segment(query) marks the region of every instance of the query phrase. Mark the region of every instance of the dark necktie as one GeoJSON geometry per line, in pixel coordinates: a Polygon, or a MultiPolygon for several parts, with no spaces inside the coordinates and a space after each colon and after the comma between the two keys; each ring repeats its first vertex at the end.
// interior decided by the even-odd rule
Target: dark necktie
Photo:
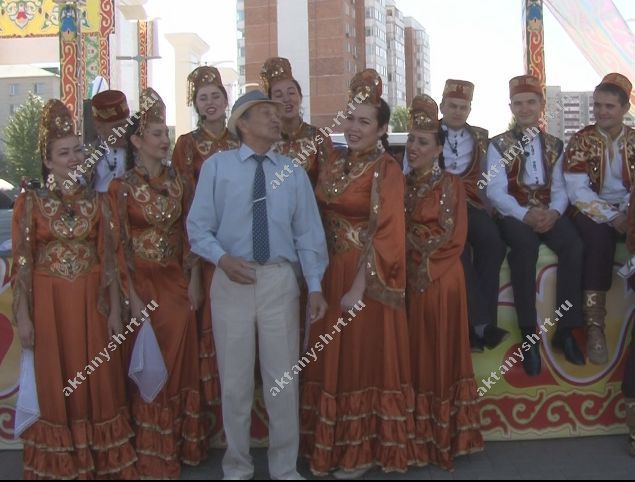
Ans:
{"type": "Polygon", "coordinates": [[[267,157],[263,155],[252,155],[258,164],[256,170],[253,187],[253,213],[252,230],[253,252],[254,260],[262,265],[269,259],[270,255],[267,212],[266,201],[266,188],[265,177],[263,167],[263,162],[267,157]]]}

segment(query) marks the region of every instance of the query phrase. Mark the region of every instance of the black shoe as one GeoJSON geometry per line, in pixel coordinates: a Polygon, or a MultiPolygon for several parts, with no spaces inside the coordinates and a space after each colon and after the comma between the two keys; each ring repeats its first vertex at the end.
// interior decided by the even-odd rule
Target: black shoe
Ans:
{"type": "Polygon", "coordinates": [[[541,357],[539,348],[540,344],[532,345],[529,351],[525,352],[525,357],[523,361],[523,364],[526,374],[531,377],[538,376],[541,371],[541,357]]]}
{"type": "Polygon", "coordinates": [[[488,325],[485,329],[484,333],[483,340],[485,347],[491,350],[495,348],[506,339],[509,337],[509,332],[496,326],[492,325],[488,325]]]}
{"type": "Polygon", "coordinates": [[[469,334],[470,345],[472,353],[484,353],[484,342],[482,338],[477,335],[472,327],[470,327],[469,334]]]}
{"type": "Polygon", "coordinates": [[[556,331],[552,341],[553,348],[564,353],[566,360],[575,365],[581,366],[585,365],[585,357],[579,348],[573,335],[570,330],[564,330],[560,332],[556,331]]]}

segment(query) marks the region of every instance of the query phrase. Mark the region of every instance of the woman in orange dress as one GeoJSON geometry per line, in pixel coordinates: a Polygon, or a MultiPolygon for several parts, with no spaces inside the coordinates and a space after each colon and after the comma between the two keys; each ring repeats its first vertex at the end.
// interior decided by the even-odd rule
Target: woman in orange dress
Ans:
{"type": "Polygon", "coordinates": [[[439,164],[444,142],[435,101],[428,96],[416,96],[410,109],[410,129],[406,148],[411,171],[406,180],[406,221],[407,295],[408,317],[414,386],[416,393],[416,465],[432,463],[446,469],[452,469],[452,461],[455,456],[483,450],[483,440],[480,432],[478,400],[472,365],[467,314],[467,298],[461,258],[467,234],[467,213],[466,196],[460,178],[441,170],[439,164]]]}
{"type": "Polygon", "coordinates": [[[84,154],[69,111],[59,100],[51,100],[44,106],[39,131],[43,174],[47,188],[28,190],[20,194],[14,206],[13,219],[14,285],[13,308],[23,349],[33,349],[40,419],[23,433],[23,479],[133,479],[138,477],[135,465],[137,459],[131,440],[133,436],[125,394],[125,375],[118,343],[110,338],[122,332],[119,292],[112,249],[111,214],[107,198],[72,181],[68,175],[84,162],[84,154]]]}
{"type": "Polygon", "coordinates": [[[297,164],[305,169],[314,187],[317,181],[320,164],[328,157],[328,153],[332,150],[332,142],[326,129],[318,130],[318,128],[303,121],[300,111],[303,97],[301,87],[297,80],[292,76],[292,69],[288,59],[280,57],[274,57],[268,59],[264,64],[260,73],[262,88],[272,100],[280,102],[283,106],[281,111],[282,123],[282,139],[274,148],[279,152],[295,160],[297,164]]]}
{"type": "Polygon", "coordinates": [[[344,131],[349,147],[348,151],[336,151],[320,170],[316,193],[324,224],[330,256],[329,266],[323,280],[324,294],[329,306],[326,317],[311,326],[309,349],[321,352],[302,372],[304,379],[301,406],[302,453],[309,458],[312,473],[323,475],[335,470],[336,478],[358,478],[376,464],[386,471],[406,471],[412,456],[411,440],[414,436],[414,394],[411,383],[406,314],[404,305],[406,276],[404,211],[403,207],[404,181],[401,168],[385,150],[390,109],[381,98],[382,82],[376,71],[369,69],[358,74],[351,80],[351,99],[357,103],[344,122],[344,131]]]}
{"type": "MultiPolygon", "coordinates": [[[[188,105],[193,105],[199,117],[199,125],[196,130],[180,136],[176,143],[172,159],[172,165],[178,174],[188,186],[188,190],[194,193],[203,163],[217,152],[238,148],[239,144],[238,139],[226,129],[226,112],[228,105],[228,96],[219,72],[214,66],[200,66],[188,75],[188,105]]],[[[197,318],[199,337],[200,372],[204,399],[206,406],[220,405],[220,385],[215,347],[213,339],[211,314],[210,291],[215,265],[204,260],[200,260],[203,279],[201,295],[203,299],[201,307],[197,312],[197,318]]],[[[189,212],[189,205],[184,216],[189,212]]]]}
{"type": "Polygon", "coordinates": [[[198,343],[195,311],[202,300],[195,295],[201,291],[200,267],[189,255],[189,247],[185,233],[185,211],[190,199],[187,187],[173,169],[165,166],[170,144],[165,119],[165,106],[159,96],[150,88],[142,93],[140,103],[142,111],[127,129],[129,171],[109,185],[109,192],[120,240],[117,251],[124,293],[134,317],[141,321],[145,305],[153,300],[158,306],[150,315],[150,321],[162,353],[168,373],[167,383],[151,403],[145,402],[135,387],[132,394],[132,413],[135,424],[139,476],[147,478],[178,479],[181,464],[196,465],[206,456],[206,419],[202,415],[202,398],[200,390],[198,343]]]}
{"type": "MultiPolygon", "coordinates": [[[[628,449],[631,456],[635,457],[635,327],[632,331],[631,341],[626,358],[622,388],[625,400],[626,412],[626,422],[629,433],[628,444],[628,449]]],[[[627,246],[631,254],[635,256],[635,189],[631,193],[629,205],[627,241],[627,246]]],[[[635,290],[635,275],[631,275],[628,281],[630,288],[635,290]]]]}

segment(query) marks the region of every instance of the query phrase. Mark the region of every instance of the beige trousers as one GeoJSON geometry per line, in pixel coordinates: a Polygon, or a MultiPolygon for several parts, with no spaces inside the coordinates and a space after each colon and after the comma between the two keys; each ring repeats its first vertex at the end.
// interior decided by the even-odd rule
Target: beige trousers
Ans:
{"type": "Polygon", "coordinates": [[[297,279],[291,265],[286,263],[261,266],[254,265],[256,284],[244,285],[232,282],[220,268],[216,268],[211,288],[213,331],[217,354],[220,377],[223,421],[228,447],[223,460],[224,479],[249,480],[253,475],[253,462],[249,452],[250,442],[251,409],[254,396],[254,369],[257,340],[265,403],[269,419],[269,444],[268,455],[270,476],[274,479],[284,480],[297,477],[296,466],[299,444],[299,395],[298,382],[276,384],[297,362],[299,354],[299,291],[297,279]],[[277,393],[272,387],[281,388],[277,393]]]}

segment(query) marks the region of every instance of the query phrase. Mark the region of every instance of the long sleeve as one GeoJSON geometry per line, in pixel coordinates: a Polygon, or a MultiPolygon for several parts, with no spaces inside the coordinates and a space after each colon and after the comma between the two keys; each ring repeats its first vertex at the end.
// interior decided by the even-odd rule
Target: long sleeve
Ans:
{"type": "Polygon", "coordinates": [[[406,279],[405,238],[405,215],[403,206],[404,192],[404,177],[400,167],[395,160],[386,155],[379,164],[374,176],[371,194],[371,211],[368,230],[369,238],[366,243],[359,262],[364,264],[366,276],[366,295],[382,303],[395,308],[403,307],[406,279]]]}
{"type": "Polygon", "coordinates": [[[182,208],[182,212],[180,222],[180,227],[182,231],[182,264],[185,278],[189,281],[191,277],[192,271],[200,262],[201,257],[192,251],[187,232],[187,214],[191,207],[194,194],[194,184],[184,179],[177,173],[177,181],[182,183],[183,193],[181,202],[182,208]]]}
{"type": "Polygon", "coordinates": [[[194,147],[192,143],[192,138],[190,134],[180,135],[177,141],[172,156],[172,165],[175,170],[189,189],[193,192],[196,184],[194,175],[193,156],[194,147]]]}
{"type": "Polygon", "coordinates": [[[321,281],[328,264],[328,253],[325,235],[321,219],[309,177],[303,170],[299,170],[295,173],[298,180],[296,184],[296,207],[292,220],[292,230],[295,246],[309,292],[321,292],[321,281]]]}
{"type": "Polygon", "coordinates": [[[33,194],[27,191],[20,194],[16,200],[14,205],[12,221],[12,249],[13,253],[12,276],[13,298],[13,322],[17,323],[18,308],[23,301],[27,303],[29,314],[32,315],[33,299],[32,283],[35,237],[32,215],[33,194]]]}
{"type": "Polygon", "coordinates": [[[571,139],[566,150],[564,166],[567,191],[571,204],[583,213],[598,223],[608,223],[619,215],[619,211],[606,201],[602,199],[591,187],[592,183],[588,173],[589,165],[589,153],[598,148],[591,138],[582,131],[575,134],[571,139]]]}
{"type": "Polygon", "coordinates": [[[216,238],[216,233],[219,226],[219,221],[215,207],[214,198],[215,186],[216,164],[212,155],[203,165],[190,210],[187,219],[187,232],[192,251],[217,266],[221,257],[225,255],[225,251],[216,238]]]}
{"type": "Polygon", "coordinates": [[[588,175],[583,172],[566,172],[564,175],[568,196],[570,201],[576,208],[599,224],[610,222],[619,215],[619,210],[600,198],[598,194],[591,189],[588,175]]]}
{"type": "Polygon", "coordinates": [[[487,166],[490,179],[487,185],[487,197],[491,202],[494,208],[504,216],[511,216],[522,222],[528,211],[528,208],[520,206],[518,202],[513,196],[508,193],[508,181],[505,169],[501,164],[501,159],[497,149],[490,143],[487,153],[487,166]]]}
{"type": "Polygon", "coordinates": [[[120,238],[115,231],[116,226],[112,214],[112,210],[108,194],[103,193],[99,193],[100,200],[101,214],[98,239],[98,252],[100,257],[101,281],[99,290],[98,307],[100,312],[106,316],[110,313],[109,294],[109,288],[112,283],[117,283],[121,292],[120,281],[118,275],[116,245],[115,240],[120,238]]]}
{"type": "MultiPolygon", "coordinates": [[[[128,220],[128,198],[125,184],[120,179],[116,179],[109,185],[108,195],[108,199],[111,215],[113,239],[114,239],[111,248],[118,275],[118,279],[123,303],[127,305],[130,295],[130,284],[134,284],[134,260],[132,250],[131,232],[128,220]]],[[[127,312],[122,310],[125,319],[127,316],[127,312]]]]}
{"type": "Polygon", "coordinates": [[[569,204],[569,200],[565,183],[563,168],[563,155],[561,154],[556,163],[553,169],[550,196],[550,209],[553,209],[557,211],[562,215],[564,214],[569,204]]]}
{"type": "Polygon", "coordinates": [[[465,189],[459,178],[452,176],[444,189],[443,205],[439,205],[441,223],[447,225],[447,231],[439,234],[443,243],[429,255],[429,278],[433,281],[439,278],[459,260],[464,250],[467,234],[467,206],[465,189]]]}

